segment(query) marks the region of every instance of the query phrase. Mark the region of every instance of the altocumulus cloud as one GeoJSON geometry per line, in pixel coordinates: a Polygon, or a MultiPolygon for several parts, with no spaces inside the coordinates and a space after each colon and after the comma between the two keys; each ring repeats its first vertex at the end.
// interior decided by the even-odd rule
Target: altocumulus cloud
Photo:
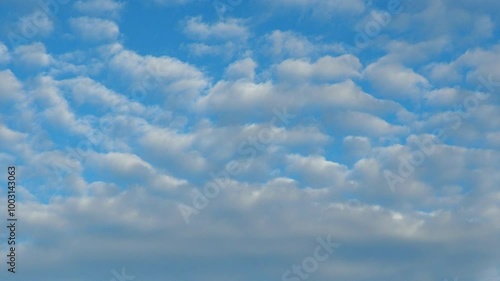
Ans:
{"type": "MultiPolygon", "coordinates": [[[[423,281],[466,280],[491,281],[499,278],[500,194],[498,190],[500,158],[500,87],[497,1],[388,1],[380,4],[369,1],[282,0],[276,1],[149,1],[82,0],[54,5],[45,18],[34,18],[42,8],[37,1],[6,1],[0,15],[0,84],[0,170],[15,164],[18,171],[18,199],[17,274],[8,273],[2,250],[1,280],[193,280],[351,280],[408,280],[423,281]],[[400,9],[370,37],[370,44],[351,51],[361,28],[396,3],[400,9]],[[11,35],[29,27],[22,22],[37,24],[37,31],[11,45],[11,35]]],[[[7,228],[0,229],[0,248],[6,250],[7,228]]],[[[0,202],[7,202],[6,191],[0,193],[0,202]]]]}

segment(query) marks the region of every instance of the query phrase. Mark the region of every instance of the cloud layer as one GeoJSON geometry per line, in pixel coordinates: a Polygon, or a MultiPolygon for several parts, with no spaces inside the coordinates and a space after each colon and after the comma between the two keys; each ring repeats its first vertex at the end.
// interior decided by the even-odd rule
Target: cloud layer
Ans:
{"type": "MultiPolygon", "coordinates": [[[[18,171],[18,272],[12,280],[116,280],[125,273],[133,280],[420,280],[499,280],[500,274],[498,248],[500,204],[500,172],[500,87],[497,1],[391,1],[382,4],[369,1],[215,1],[79,1],[68,3],[59,0],[49,13],[35,1],[5,2],[12,13],[0,12],[4,29],[0,34],[0,167],[15,165],[18,171]],[[363,47],[356,43],[361,35],[369,39],[363,47]],[[397,14],[388,8],[399,6],[397,14]]],[[[3,264],[0,278],[10,278],[3,264]]],[[[6,239],[0,239],[1,249],[7,249],[6,239]]],[[[0,202],[8,200],[2,192],[0,202]]]]}

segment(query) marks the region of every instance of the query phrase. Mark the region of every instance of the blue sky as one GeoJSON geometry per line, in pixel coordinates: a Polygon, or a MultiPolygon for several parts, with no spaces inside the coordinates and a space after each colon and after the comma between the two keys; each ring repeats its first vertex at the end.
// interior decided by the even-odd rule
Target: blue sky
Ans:
{"type": "MultiPolygon", "coordinates": [[[[270,281],[331,280],[500,281],[499,261],[500,168],[500,44],[498,2],[491,0],[393,0],[381,1],[359,0],[154,0],[132,1],[98,0],[0,1],[0,167],[16,166],[18,171],[18,273],[11,275],[5,265],[6,239],[0,239],[1,280],[95,280],[270,281]]],[[[8,233],[3,227],[0,236],[6,238],[8,233]]],[[[0,202],[8,200],[3,190],[0,202]]]]}

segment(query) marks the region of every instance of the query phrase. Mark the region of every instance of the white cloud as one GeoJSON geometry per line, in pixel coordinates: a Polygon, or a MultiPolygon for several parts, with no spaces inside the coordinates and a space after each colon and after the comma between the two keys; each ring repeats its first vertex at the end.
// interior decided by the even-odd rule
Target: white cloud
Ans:
{"type": "Polygon", "coordinates": [[[186,45],[190,56],[198,57],[209,56],[219,56],[225,59],[229,59],[239,54],[237,53],[245,47],[240,44],[234,43],[233,41],[229,41],[221,44],[191,43],[186,45]]]}
{"type": "Polygon", "coordinates": [[[26,139],[27,135],[27,134],[15,131],[7,127],[3,124],[0,124],[0,138],[2,142],[4,147],[8,148],[11,146],[21,142],[26,139]]]}
{"type": "Polygon", "coordinates": [[[466,73],[466,77],[472,82],[478,83],[478,78],[482,76],[486,78],[490,75],[493,75],[496,81],[500,80],[496,77],[500,77],[500,72],[497,66],[500,61],[500,45],[497,44],[488,49],[476,48],[468,50],[453,63],[456,69],[465,69],[469,68],[468,72],[466,73]],[[470,69],[471,67],[474,69],[470,69]]]}
{"type": "Polygon", "coordinates": [[[185,180],[180,180],[175,178],[158,172],[153,166],[134,154],[113,152],[111,153],[103,154],[91,153],[86,162],[86,168],[101,176],[101,178],[110,180],[111,182],[115,181],[122,182],[126,181],[129,184],[144,184],[148,186],[152,186],[161,190],[168,190],[187,183],[185,180]]]}
{"type": "Polygon", "coordinates": [[[83,76],[87,75],[92,76],[97,75],[102,72],[105,67],[105,63],[100,59],[90,54],[85,50],[78,50],[80,51],[69,52],[61,54],[51,54],[54,58],[54,63],[49,72],[50,75],[57,77],[62,74],[67,75],[81,75],[83,76]]]}
{"type": "Polygon", "coordinates": [[[372,148],[370,138],[366,137],[356,136],[348,136],[343,139],[342,146],[342,150],[344,153],[345,157],[348,161],[351,160],[360,160],[370,154],[372,148]]]}
{"type": "Polygon", "coordinates": [[[249,36],[249,32],[241,19],[228,19],[224,21],[220,21],[213,24],[203,22],[201,17],[195,17],[189,19],[184,27],[183,32],[190,37],[197,40],[239,40],[246,41],[249,36]]]}
{"type": "Polygon", "coordinates": [[[124,191],[115,191],[112,185],[99,182],[88,184],[84,187],[93,190],[108,190],[98,195],[54,199],[49,205],[33,202],[24,204],[25,231],[35,234],[37,241],[51,246],[43,251],[39,244],[27,243],[20,247],[19,255],[26,255],[25,265],[43,273],[40,278],[45,278],[46,270],[63,266],[58,275],[68,279],[77,270],[68,260],[98,265],[119,255],[127,258],[126,273],[152,280],[165,272],[155,267],[146,270],[132,265],[145,259],[139,254],[147,250],[160,260],[172,260],[175,267],[185,265],[194,259],[211,263],[209,267],[183,274],[187,280],[198,280],[204,276],[204,280],[213,281],[222,279],[221,271],[228,278],[241,277],[241,271],[227,266],[227,259],[272,257],[261,270],[245,280],[275,276],[279,279],[283,271],[293,264],[311,255],[314,250],[316,238],[330,236],[332,241],[340,244],[329,259],[323,263],[314,274],[318,280],[342,279],[349,276],[352,280],[378,279],[397,280],[404,277],[411,281],[430,279],[439,280],[445,275],[451,274],[473,279],[477,276],[486,277],[484,262],[491,260],[487,254],[492,245],[497,245],[495,225],[467,223],[462,216],[468,216],[467,212],[455,215],[445,211],[426,213],[392,210],[376,204],[344,203],[332,200],[327,192],[311,192],[295,189],[296,182],[287,178],[278,178],[258,185],[236,184],[222,193],[217,199],[217,207],[210,205],[186,228],[173,199],[150,194],[146,188],[136,188],[124,191]],[[419,270],[408,276],[408,271],[415,262],[426,264],[425,275],[419,270]],[[144,238],[140,247],[131,247],[130,242],[139,235],[144,238]],[[482,241],[477,245],[455,249],[455,245],[464,245],[467,241],[482,241]],[[95,249],[87,247],[89,242],[100,248],[100,255],[95,256],[95,249]],[[401,253],[416,253],[409,262],[401,253]],[[184,235],[158,235],[158,233],[181,233],[184,235]],[[456,257],[450,262],[449,255],[456,257]],[[359,261],[358,256],[366,258],[359,261]]]}
{"type": "Polygon", "coordinates": [[[287,31],[275,30],[269,34],[268,34],[263,37],[264,43],[261,52],[276,60],[280,60],[284,58],[303,58],[320,54],[342,54],[347,53],[340,43],[325,43],[320,40],[316,40],[312,41],[303,35],[292,31],[287,31]]]}
{"type": "Polygon", "coordinates": [[[263,52],[267,52],[274,56],[295,57],[303,57],[309,55],[314,52],[316,46],[303,36],[294,33],[290,31],[284,31],[276,30],[271,33],[265,36],[266,46],[263,52]]]}
{"type": "Polygon", "coordinates": [[[441,88],[443,89],[438,89],[430,91],[426,94],[426,101],[427,105],[436,106],[444,106],[448,108],[453,108],[451,107],[460,102],[459,98],[461,95],[459,94],[457,89],[451,88],[441,88]]]}
{"type": "Polygon", "coordinates": [[[288,171],[297,172],[306,178],[301,182],[307,186],[318,188],[329,188],[338,190],[344,187],[347,175],[348,169],[346,166],[338,163],[326,160],[323,156],[315,155],[311,156],[289,155],[287,157],[288,171]]]}
{"type": "Polygon", "coordinates": [[[105,16],[115,16],[122,10],[124,6],[124,2],[118,2],[114,0],[79,0],[74,3],[74,7],[80,12],[85,14],[105,16]]]}
{"type": "Polygon", "coordinates": [[[484,38],[490,38],[493,34],[493,33],[495,26],[490,17],[485,15],[483,15],[476,20],[474,24],[474,28],[473,32],[479,36],[477,37],[484,38]]]}
{"type": "Polygon", "coordinates": [[[403,126],[390,124],[390,123],[383,119],[373,115],[361,112],[348,111],[346,112],[341,112],[329,114],[325,117],[325,122],[331,126],[334,131],[340,131],[345,134],[351,134],[351,135],[387,137],[402,135],[409,133],[409,129],[403,126]]]}
{"type": "Polygon", "coordinates": [[[454,65],[445,63],[432,63],[426,67],[429,72],[428,77],[431,81],[437,83],[454,84],[458,82],[462,79],[462,75],[458,72],[454,65]]]}
{"type": "Polygon", "coordinates": [[[11,56],[8,49],[4,44],[0,42],[0,64],[2,64],[10,62],[11,58],[11,56]]]}
{"type": "MultiPolygon", "coordinates": [[[[268,80],[256,82],[245,80],[228,81],[222,80],[209,89],[208,94],[201,97],[196,101],[196,109],[202,112],[214,113],[221,117],[225,120],[235,122],[243,120],[251,120],[255,110],[262,111],[264,115],[271,119],[273,109],[287,107],[289,112],[297,112],[307,110],[311,108],[321,108],[329,112],[341,109],[364,111],[375,114],[401,113],[405,112],[402,106],[393,101],[377,99],[366,93],[354,82],[350,80],[334,83],[328,81],[311,78],[298,79],[296,76],[289,79],[281,79],[275,82],[268,80]]],[[[335,68],[334,72],[339,71],[335,68]]]]}
{"type": "Polygon", "coordinates": [[[162,128],[151,126],[144,126],[142,136],[139,140],[139,144],[145,151],[148,161],[157,165],[169,171],[189,175],[196,175],[203,172],[208,173],[207,168],[207,161],[203,155],[193,147],[194,135],[179,133],[171,129],[162,128]],[[165,143],[170,143],[166,147],[165,143]]]}
{"type": "Polygon", "coordinates": [[[349,55],[342,55],[344,56],[336,57],[326,56],[318,59],[316,62],[312,63],[306,60],[294,60],[290,59],[283,62],[276,66],[278,76],[285,80],[296,81],[301,80],[324,81],[328,81],[337,80],[356,77],[360,76],[360,70],[362,66],[359,60],[355,56],[349,55]]]}
{"type": "Polygon", "coordinates": [[[20,18],[17,23],[17,27],[20,32],[26,37],[31,38],[38,36],[48,36],[53,32],[54,28],[54,23],[47,13],[41,9],[37,9],[36,11],[30,14],[20,18]]]}
{"type": "MultiPolygon", "coordinates": [[[[241,144],[249,143],[264,132],[268,135],[270,127],[268,122],[243,125],[237,125],[219,126],[210,123],[199,126],[198,130],[192,133],[192,146],[202,153],[206,158],[218,163],[231,161],[235,157],[239,160],[240,157],[247,156],[242,150],[241,144]]],[[[259,164],[267,165],[267,162],[274,162],[273,158],[276,159],[282,157],[286,151],[298,147],[310,149],[312,151],[317,151],[321,150],[322,146],[329,142],[330,138],[313,125],[307,126],[299,126],[287,128],[281,124],[275,124],[272,128],[272,141],[261,150],[266,150],[265,157],[259,164]]]]}
{"type": "Polygon", "coordinates": [[[4,70],[0,72],[0,98],[3,102],[20,100],[22,98],[21,94],[22,86],[21,82],[17,79],[11,70],[4,70]]]}
{"type": "Polygon", "coordinates": [[[194,17],[187,20],[183,23],[183,33],[189,38],[198,42],[195,42],[186,44],[184,48],[188,50],[190,56],[198,57],[207,56],[217,56],[228,60],[239,54],[244,54],[247,47],[247,43],[250,33],[248,29],[245,25],[245,21],[241,19],[228,19],[212,23],[203,22],[202,17],[194,17]]]}
{"type": "Polygon", "coordinates": [[[333,14],[342,14],[346,13],[353,14],[358,14],[362,13],[365,9],[365,1],[363,0],[344,1],[340,0],[310,0],[312,1],[304,0],[279,0],[273,2],[276,8],[283,7],[283,6],[294,7],[308,10],[312,10],[313,16],[318,16],[325,17],[330,16],[333,14]]]}
{"type": "Polygon", "coordinates": [[[45,46],[41,43],[34,43],[30,45],[25,45],[19,46],[14,50],[15,62],[30,67],[45,67],[51,64],[53,61],[52,57],[47,53],[45,46]]]}
{"type": "Polygon", "coordinates": [[[250,110],[260,105],[265,105],[265,108],[269,109],[273,107],[279,97],[272,95],[273,91],[273,86],[271,82],[259,83],[254,83],[250,81],[243,80],[239,80],[234,82],[226,81],[218,81],[209,91],[208,95],[199,98],[196,102],[196,107],[200,110],[204,110],[215,111],[219,110],[226,111],[235,111],[250,110]]]}
{"type": "Polygon", "coordinates": [[[115,22],[108,20],[98,18],[84,17],[80,17],[78,18],[71,18],[69,22],[76,36],[86,41],[98,42],[103,41],[112,41],[117,39],[119,34],[119,27],[115,22]]]}
{"type": "Polygon", "coordinates": [[[386,62],[390,61],[394,63],[407,64],[420,64],[428,61],[432,61],[438,59],[438,56],[449,50],[451,42],[449,38],[443,37],[425,41],[413,43],[399,40],[387,42],[387,45],[384,46],[388,53],[382,60],[386,62]]]}
{"type": "Polygon", "coordinates": [[[227,67],[225,71],[225,77],[236,80],[239,79],[246,79],[253,80],[255,76],[255,68],[257,67],[257,63],[253,60],[250,58],[245,58],[245,59],[234,62],[227,67]]]}
{"type": "Polygon", "coordinates": [[[499,147],[500,149],[500,131],[498,131],[496,132],[488,133],[486,136],[487,141],[493,146],[495,147],[499,147]]]}
{"type": "Polygon", "coordinates": [[[67,100],[64,96],[64,94],[59,88],[59,81],[53,79],[53,77],[41,75],[35,78],[34,88],[31,94],[36,99],[39,104],[40,110],[40,117],[44,118],[38,121],[45,125],[47,125],[57,129],[63,132],[69,132],[78,134],[89,135],[92,130],[91,126],[73,112],[67,100]]]}
{"type": "Polygon", "coordinates": [[[393,22],[388,28],[399,31],[397,33],[410,32],[421,41],[438,38],[446,37],[451,38],[455,46],[472,46],[476,45],[480,42],[490,39],[494,29],[493,21],[499,22],[490,12],[498,8],[498,4],[494,4],[488,1],[481,2],[480,4],[472,4],[470,0],[461,1],[439,0],[433,1],[426,0],[410,3],[405,6],[403,13],[393,18],[393,22]]]}
{"type": "Polygon", "coordinates": [[[391,98],[402,99],[411,99],[419,96],[422,90],[430,87],[430,84],[427,79],[413,70],[402,65],[394,63],[386,62],[382,60],[369,65],[365,69],[364,75],[379,92],[382,96],[391,98]]]}
{"type": "Polygon", "coordinates": [[[125,97],[114,92],[110,90],[103,85],[87,77],[79,77],[61,81],[60,86],[68,86],[69,90],[70,90],[73,97],[77,104],[82,104],[86,103],[90,104],[94,106],[102,106],[107,109],[111,109],[115,110],[115,107],[122,106],[128,102],[125,97]]]}
{"type": "Polygon", "coordinates": [[[201,90],[207,86],[207,81],[204,74],[194,66],[183,62],[175,58],[164,56],[160,57],[148,56],[142,56],[134,52],[124,49],[119,45],[112,51],[107,51],[103,54],[109,61],[109,65],[112,71],[118,74],[122,77],[124,82],[129,85],[129,89],[133,95],[144,95],[151,99],[171,102],[171,106],[181,104],[185,105],[195,101],[190,101],[187,97],[193,98],[201,93],[201,90]],[[161,93],[161,95],[154,94],[161,93]]]}
{"type": "MultiPolygon", "coordinates": [[[[150,55],[142,48],[132,51],[117,43],[71,51],[63,44],[49,55],[40,42],[2,51],[13,58],[12,70],[0,70],[0,125],[0,164],[18,163],[20,171],[32,178],[21,180],[19,208],[23,211],[23,230],[33,235],[19,242],[19,255],[27,269],[26,278],[55,281],[112,278],[111,270],[126,266],[127,272],[145,280],[173,279],[214,281],[227,279],[244,281],[281,279],[283,271],[313,253],[315,238],[329,235],[342,246],[309,277],[318,280],[443,280],[445,276],[460,276],[459,280],[478,280],[498,277],[497,271],[488,271],[497,259],[499,228],[500,108],[495,94],[477,108],[458,129],[448,133],[450,144],[436,144],[436,151],[392,192],[382,173],[386,170],[397,172],[401,159],[409,159],[422,141],[436,138],[426,133],[446,125],[442,117],[471,94],[485,95],[465,89],[478,73],[498,73],[498,46],[455,49],[456,38],[439,32],[419,42],[389,40],[391,33],[380,36],[386,47],[354,55],[334,56],[326,40],[335,40],[337,34],[327,38],[300,35],[297,30],[276,31],[261,23],[277,11],[272,9],[246,21],[230,20],[210,24],[194,17],[183,21],[182,31],[196,40],[187,48],[200,54],[231,55],[227,68],[220,67],[221,62],[188,57],[190,64],[173,56],[150,55]],[[228,179],[228,185],[186,226],[177,205],[194,203],[212,180],[209,172],[220,172],[230,160],[242,165],[241,173],[228,179]],[[270,126],[274,109],[283,110],[294,116],[288,124],[274,123],[272,141],[259,148],[249,164],[239,147],[241,143],[259,142],[259,135],[270,126]],[[100,143],[87,150],[80,146],[102,121],[106,126],[100,143]],[[428,107],[410,112],[394,100],[418,97],[428,107]],[[264,256],[266,264],[251,276],[242,274],[247,268],[236,262],[229,268],[227,261],[249,261],[258,265],[264,256]],[[51,66],[35,77],[18,69],[16,64],[51,66]],[[73,172],[57,182],[53,164],[62,165],[73,172]],[[262,40],[250,41],[249,23],[257,23],[262,40]],[[147,96],[135,103],[127,96],[138,88],[147,96]],[[82,160],[65,152],[82,148],[82,160]],[[166,273],[164,261],[180,272],[166,273]],[[193,264],[200,265],[197,271],[184,271],[193,264]],[[242,48],[257,48],[235,56],[242,48]],[[98,271],[87,272],[83,264],[98,271]],[[380,60],[379,52],[388,53],[380,60]]],[[[281,0],[267,3],[288,11],[291,6],[321,15],[343,16],[362,13],[365,1],[281,0]]],[[[105,18],[119,9],[116,2],[79,1],[73,6],[81,12],[105,18]]],[[[497,18],[464,16],[481,38],[486,38],[497,18]]],[[[114,40],[120,35],[115,22],[93,18],[105,26],[115,25],[115,31],[85,40],[114,40]]],[[[489,0],[475,5],[493,11],[499,4],[489,0]]],[[[298,29],[319,31],[332,25],[308,27],[309,18],[298,29]]],[[[429,12],[426,3],[412,1],[413,8],[429,12]]],[[[456,0],[457,5],[475,6],[470,0],[456,0]]],[[[188,1],[158,1],[180,5],[188,1]]],[[[245,2],[237,9],[245,9],[254,2],[245,2]]],[[[434,6],[437,20],[443,10],[434,6]]]]}
{"type": "MultiPolygon", "coordinates": [[[[429,77],[434,83],[447,85],[449,87],[456,87],[457,84],[464,80],[472,86],[474,90],[485,93],[494,92],[498,85],[500,74],[496,66],[500,61],[499,57],[500,51],[500,45],[496,44],[488,48],[473,48],[467,50],[456,59],[448,62],[431,63],[425,67],[429,77]]],[[[494,95],[488,102],[499,102],[494,95]]]]}

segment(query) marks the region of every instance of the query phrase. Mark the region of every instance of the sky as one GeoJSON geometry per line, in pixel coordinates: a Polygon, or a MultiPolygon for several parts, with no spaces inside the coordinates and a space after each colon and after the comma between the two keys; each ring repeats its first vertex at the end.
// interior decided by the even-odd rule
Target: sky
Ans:
{"type": "Polygon", "coordinates": [[[0,279],[26,281],[161,281],[333,281],[500,281],[500,169],[500,2],[493,0],[271,0],[21,0],[0,0],[0,170],[0,279]],[[7,173],[9,165],[16,167],[16,273],[8,272],[7,173]]]}

